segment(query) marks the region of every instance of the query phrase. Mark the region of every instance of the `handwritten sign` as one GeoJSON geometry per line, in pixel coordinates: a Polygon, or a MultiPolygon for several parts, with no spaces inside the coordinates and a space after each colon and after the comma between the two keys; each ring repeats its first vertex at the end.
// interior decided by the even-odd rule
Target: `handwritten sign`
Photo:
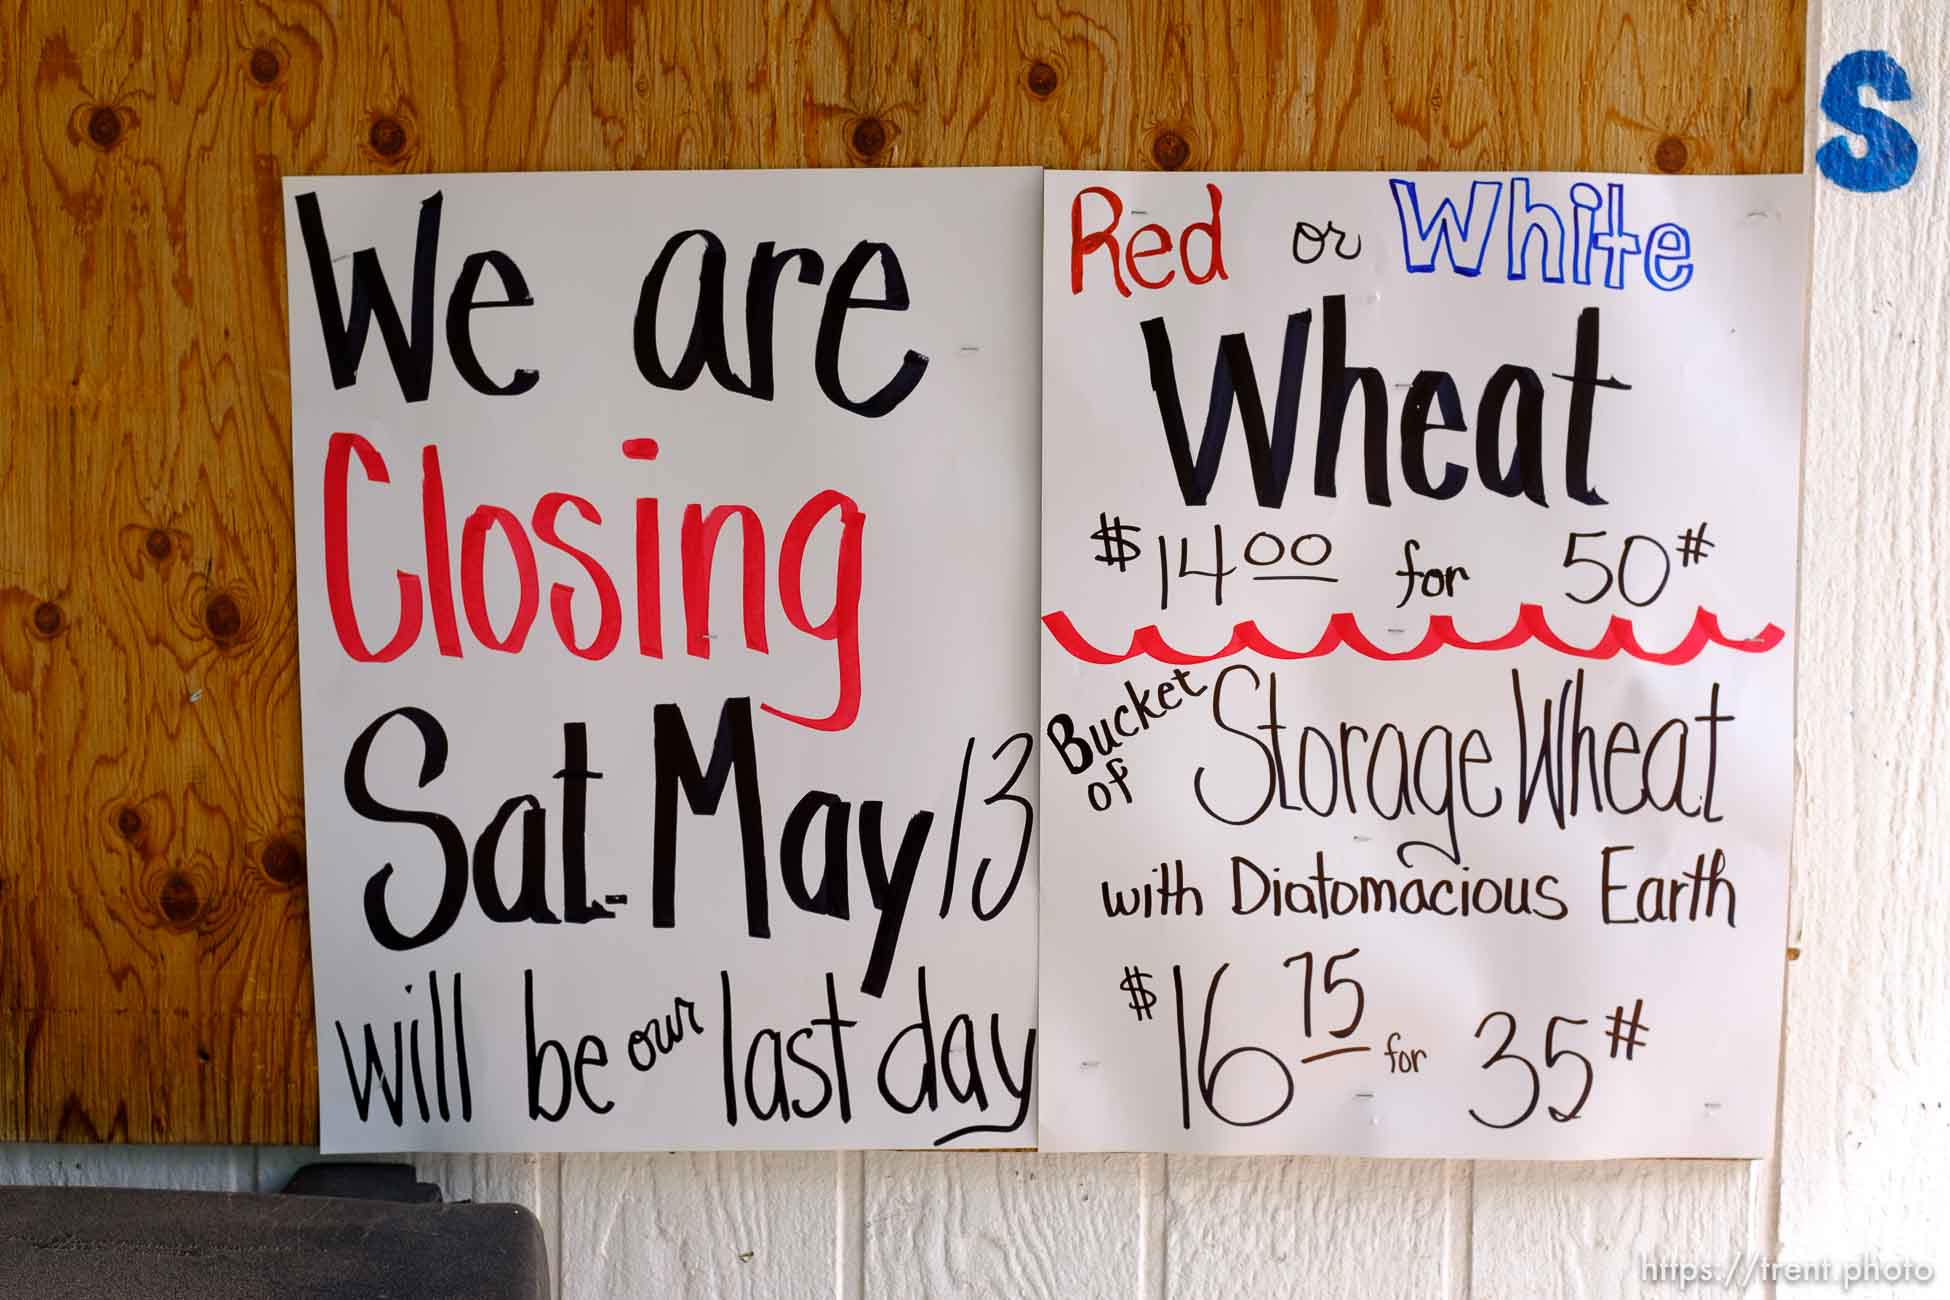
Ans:
{"type": "Polygon", "coordinates": [[[295,515],[322,1141],[329,1150],[859,1147],[1034,1143],[1034,836],[1037,172],[919,172],[432,176],[287,180],[295,515]]]}
{"type": "Polygon", "coordinates": [[[1803,377],[1805,183],[1798,177],[1686,179],[1553,175],[1048,175],[1045,198],[1042,761],[1042,1143],[1046,1148],[1381,1154],[1460,1157],[1757,1156],[1771,1149],[1782,992],[1791,761],[1797,475],[1803,377]]]}

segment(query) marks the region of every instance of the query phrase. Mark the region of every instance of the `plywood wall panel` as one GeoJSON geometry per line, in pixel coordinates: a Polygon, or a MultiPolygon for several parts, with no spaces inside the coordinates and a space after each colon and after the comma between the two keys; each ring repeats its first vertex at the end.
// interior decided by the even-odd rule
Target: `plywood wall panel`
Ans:
{"type": "Polygon", "coordinates": [[[279,181],[287,173],[502,169],[993,164],[1135,167],[1518,167],[1794,171],[1800,158],[1803,7],[1663,1],[1537,5],[1525,0],[1464,0],[1442,5],[1107,4],[870,2],[245,4],[40,0],[0,21],[0,347],[0,1073],[0,1139],[307,1142],[317,1127],[303,881],[337,864],[303,860],[279,181]]]}

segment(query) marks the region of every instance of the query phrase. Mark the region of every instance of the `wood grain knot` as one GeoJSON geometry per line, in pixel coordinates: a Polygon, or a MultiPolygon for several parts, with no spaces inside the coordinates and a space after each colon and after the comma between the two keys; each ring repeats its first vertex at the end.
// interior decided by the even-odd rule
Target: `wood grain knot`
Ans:
{"type": "Polygon", "coordinates": [[[304,875],[304,859],[300,850],[290,839],[280,836],[269,841],[262,851],[260,862],[264,874],[273,881],[281,885],[291,885],[304,875]]]}
{"type": "Polygon", "coordinates": [[[388,116],[380,116],[373,121],[368,131],[368,142],[373,151],[384,159],[395,159],[405,150],[408,138],[405,127],[395,118],[388,116]]]}
{"type": "Polygon", "coordinates": [[[158,561],[166,560],[173,551],[173,541],[168,532],[162,529],[152,529],[144,540],[144,549],[151,558],[158,561]]]}
{"type": "Polygon", "coordinates": [[[201,905],[194,883],[181,872],[171,872],[163,881],[158,898],[159,907],[165,919],[174,926],[183,927],[194,921],[200,910],[201,905]]]}
{"type": "Polygon", "coordinates": [[[1675,136],[1669,136],[1659,142],[1655,149],[1654,160],[1656,167],[1662,172],[1670,174],[1683,172],[1688,160],[1688,150],[1684,141],[1675,136]]]}
{"type": "Polygon", "coordinates": [[[127,839],[134,840],[143,832],[144,822],[140,811],[132,806],[125,806],[117,814],[116,825],[119,832],[127,839]]]}
{"type": "Polygon", "coordinates": [[[1039,60],[1031,64],[1027,71],[1026,82],[1029,91],[1038,98],[1048,98],[1058,87],[1059,77],[1055,68],[1047,62],[1039,60]]]}
{"type": "Polygon", "coordinates": [[[119,141],[123,133],[123,123],[120,115],[114,108],[100,104],[89,112],[86,125],[86,132],[91,142],[105,151],[113,148],[119,141]]]}
{"type": "Polygon", "coordinates": [[[51,638],[59,634],[65,626],[65,616],[60,606],[52,601],[42,601],[35,606],[31,614],[31,622],[34,629],[38,634],[46,638],[51,638]]]}
{"type": "Polygon", "coordinates": [[[260,47],[252,51],[247,64],[248,72],[253,81],[262,86],[271,86],[277,81],[282,71],[282,61],[277,51],[268,47],[260,47]]]}
{"type": "Polygon", "coordinates": [[[204,611],[204,623],[213,639],[223,643],[233,641],[242,629],[243,620],[241,611],[234,597],[227,593],[218,593],[207,602],[204,611]]]}
{"type": "Polygon", "coordinates": [[[1171,171],[1180,169],[1189,161],[1191,154],[1190,145],[1180,133],[1172,130],[1163,130],[1154,137],[1151,151],[1154,162],[1163,170],[1171,171]]]}
{"type": "Polygon", "coordinates": [[[873,158],[882,152],[888,143],[889,133],[886,123],[875,117],[866,117],[855,122],[850,133],[850,142],[855,153],[864,158],[873,158]]]}

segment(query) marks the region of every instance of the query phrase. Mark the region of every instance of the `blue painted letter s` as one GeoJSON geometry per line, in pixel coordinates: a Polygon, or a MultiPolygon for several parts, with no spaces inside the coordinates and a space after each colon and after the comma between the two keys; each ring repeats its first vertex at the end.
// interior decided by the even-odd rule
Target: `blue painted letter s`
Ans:
{"type": "Polygon", "coordinates": [[[1823,175],[1842,188],[1858,192],[1888,192],[1908,183],[1918,164],[1918,149],[1912,136],[1898,121],[1860,102],[1860,89],[1870,88],[1886,102],[1908,101],[1912,94],[1904,68],[1885,51],[1858,50],[1843,57],[1830,68],[1824,83],[1820,106],[1825,116],[1848,132],[1863,137],[1867,147],[1866,156],[1857,157],[1844,137],[1829,138],[1816,152],[1816,162],[1823,175]]]}

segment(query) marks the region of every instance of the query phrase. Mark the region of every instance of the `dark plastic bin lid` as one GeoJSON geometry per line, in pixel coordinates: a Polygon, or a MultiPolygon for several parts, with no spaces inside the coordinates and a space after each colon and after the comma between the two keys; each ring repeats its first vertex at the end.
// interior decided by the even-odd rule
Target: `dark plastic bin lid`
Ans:
{"type": "Polygon", "coordinates": [[[0,1188],[0,1296],[56,1300],[237,1300],[277,1297],[549,1300],[547,1255],[539,1221],[522,1206],[499,1204],[414,1204],[312,1196],[74,1188],[0,1188]]]}

